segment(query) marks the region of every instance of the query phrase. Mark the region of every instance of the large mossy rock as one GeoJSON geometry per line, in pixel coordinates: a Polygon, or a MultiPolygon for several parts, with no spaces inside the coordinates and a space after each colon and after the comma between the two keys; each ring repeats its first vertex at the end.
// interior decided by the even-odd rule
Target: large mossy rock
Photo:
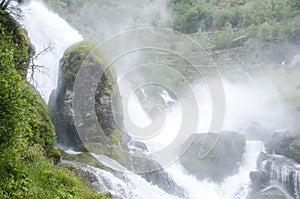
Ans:
{"type": "Polygon", "coordinates": [[[298,133],[284,132],[275,132],[267,142],[265,143],[266,151],[271,154],[274,153],[278,155],[282,155],[286,157],[294,160],[298,163],[300,163],[300,134],[298,133]]]}
{"type": "Polygon", "coordinates": [[[243,136],[237,133],[231,132],[223,132],[221,135],[213,133],[199,134],[191,137],[190,139],[194,138],[193,142],[189,148],[180,159],[181,163],[187,171],[200,180],[206,179],[211,180],[215,182],[221,182],[228,176],[235,174],[238,170],[245,147],[246,140],[243,136]],[[207,151],[207,155],[200,158],[201,154],[206,154],[207,151]]]}
{"type": "MultiPolygon", "coordinates": [[[[88,150],[96,148],[93,152],[109,156],[118,160],[122,163],[126,163],[129,159],[123,156],[119,151],[127,151],[124,139],[118,125],[122,123],[123,117],[121,108],[119,93],[116,87],[114,87],[116,83],[116,77],[113,71],[109,70],[104,70],[105,62],[100,53],[89,54],[95,49],[95,45],[89,42],[85,41],[74,45],[65,51],[63,58],[60,61],[60,67],[58,84],[57,88],[51,95],[49,104],[52,110],[52,117],[55,125],[58,141],[58,143],[65,146],[88,150]],[[74,121],[73,98],[73,87],[80,67],[96,67],[104,72],[100,79],[94,96],[95,108],[97,119],[104,133],[102,134],[91,134],[88,139],[82,140],[78,134],[76,128],[74,121]],[[112,100],[112,93],[113,93],[116,100],[112,100]],[[117,110],[113,113],[112,107],[117,110]]],[[[94,100],[86,99],[87,103],[94,100]]]]}

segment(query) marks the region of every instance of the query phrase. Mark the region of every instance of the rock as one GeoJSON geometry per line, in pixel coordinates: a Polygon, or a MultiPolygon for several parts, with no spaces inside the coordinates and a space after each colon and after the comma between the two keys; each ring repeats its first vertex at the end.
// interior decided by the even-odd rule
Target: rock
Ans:
{"type": "Polygon", "coordinates": [[[147,152],[148,150],[147,145],[145,143],[138,141],[130,141],[129,146],[132,152],[147,152]]]}
{"type": "Polygon", "coordinates": [[[268,186],[268,185],[270,181],[270,175],[265,171],[252,171],[251,173],[250,171],[250,176],[252,187],[255,190],[260,190],[268,186]]]}
{"type": "Polygon", "coordinates": [[[271,154],[274,153],[280,155],[282,155],[294,160],[299,163],[300,163],[300,134],[293,133],[289,132],[275,132],[267,142],[265,143],[266,151],[271,154]]]}
{"type": "MultiPolygon", "coordinates": [[[[87,42],[81,42],[73,46],[66,50],[63,57],[60,62],[60,69],[59,73],[58,86],[56,90],[52,92],[49,103],[49,105],[52,111],[52,118],[55,125],[57,136],[57,142],[62,145],[75,148],[81,148],[83,143],[98,142],[105,140],[97,131],[98,128],[91,125],[91,129],[87,136],[80,138],[77,132],[74,122],[73,97],[73,85],[76,79],[78,70],[82,67],[89,67],[88,69],[105,65],[105,64],[100,55],[96,53],[87,59],[86,57],[95,47],[94,45],[87,42]],[[84,60],[86,64],[82,65],[84,60]]],[[[98,121],[105,135],[108,136],[118,128],[118,125],[122,124],[123,117],[121,109],[121,102],[117,99],[120,99],[118,90],[115,89],[112,96],[111,96],[113,84],[117,81],[112,74],[112,72],[105,72],[101,77],[95,93],[94,99],[83,99],[86,103],[95,101],[95,110],[98,121]],[[114,114],[112,108],[112,107],[116,108],[114,114]],[[111,100],[114,97],[115,101],[111,100]]],[[[80,126],[89,121],[88,119],[82,121],[82,123],[79,122],[75,125],[80,126]]],[[[87,112],[85,118],[90,118],[93,112],[87,112]]],[[[107,145],[108,143],[106,142],[101,144],[107,145]]],[[[109,143],[111,138],[107,138],[109,143]]]]}
{"type": "Polygon", "coordinates": [[[262,163],[264,161],[270,157],[271,156],[263,152],[262,152],[258,155],[256,163],[257,168],[260,168],[260,166],[262,163]]]}
{"type": "Polygon", "coordinates": [[[48,153],[48,156],[51,160],[54,165],[58,164],[60,162],[62,154],[61,154],[60,150],[57,149],[53,147],[53,148],[50,149],[48,153]]]}
{"type": "Polygon", "coordinates": [[[175,183],[170,175],[165,171],[162,168],[156,161],[152,160],[146,158],[134,157],[132,161],[132,168],[138,168],[139,170],[146,171],[138,174],[142,177],[147,181],[157,186],[166,192],[170,194],[178,196],[184,199],[185,195],[185,194],[184,190],[175,183]],[[157,169],[157,168],[161,168],[162,169],[157,169]]]}
{"type": "Polygon", "coordinates": [[[184,168],[191,174],[196,177],[200,180],[208,179],[216,182],[220,182],[224,180],[227,176],[235,174],[238,170],[241,159],[244,152],[246,139],[240,134],[232,132],[223,132],[219,138],[219,134],[212,133],[200,134],[195,135],[195,139],[189,148],[180,159],[180,161],[184,168]],[[207,155],[203,157],[199,158],[199,153],[206,154],[207,151],[207,155]],[[213,149],[210,151],[211,147],[213,149]]]}
{"type": "MultiPolygon", "coordinates": [[[[290,159],[283,156],[273,155],[269,155],[265,154],[264,160],[258,160],[257,165],[258,163],[258,168],[260,173],[262,172],[267,174],[265,178],[262,178],[265,176],[256,176],[252,174],[253,176],[252,185],[258,187],[257,185],[278,185],[284,189],[289,194],[295,198],[300,198],[300,185],[299,187],[300,181],[300,169],[298,164],[294,161],[290,159]],[[264,181],[267,180],[267,176],[269,176],[269,182],[264,181]],[[259,180],[262,180],[263,184],[259,184],[259,180]]],[[[260,188],[265,188],[262,186],[260,186],[260,188]]]]}
{"type": "Polygon", "coordinates": [[[159,170],[148,172],[141,174],[143,178],[147,181],[156,185],[166,192],[170,194],[178,196],[182,198],[185,198],[185,193],[183,189],[176,184],[168,173],[162,169],[159,170]]]}
{"type": "Polygon", "coordinates": [[[254,192],[250,193],[249,197],[247,198],[252,199],[287,199],[291,198],[287,196],[283,190],[278,187],[270,187],[260,192],[254,192]]]}

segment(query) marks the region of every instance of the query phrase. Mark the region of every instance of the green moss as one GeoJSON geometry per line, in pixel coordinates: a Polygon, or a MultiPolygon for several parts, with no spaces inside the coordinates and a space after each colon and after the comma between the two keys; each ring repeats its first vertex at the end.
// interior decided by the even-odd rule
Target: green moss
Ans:
{"type": "Polygon", "coordinates": [[[26,75],[26,71],[28,68],[30,59],[35,53],[34,47],[30,41],[30,40],[25,29],[22,28],[19,23],[15,21],[13,17],[9,15],[10,14],[0,8],[0,23],[2,27],[5,27],[4,31],[6,35],[9,35],[14,43],[14,63],[17,70],[25,77],[26,75]]]}
{"type": "MultiPolygon", "coordinates": [[[[99,67],[103,69],[104,66],[106,66],[107,62],[105,61],[104,54],[99,48],[95,48],[98,46],[89,41],[83,41],[72,46],[66,50],[60,62],[61,64],[61,69],[66,85],[71,88],[73,85],[75,81],[77,73],[80,67],[99,67]],[[84,59],[87,57],[88,55],[88,59],[84,59]]],[[[111,78],[111,81],[117,81],[113,79],[117,76],[110,74],[109,74],[111,78]]],[[[107,73],[111,73],[111,71],[104,71],[107,73]]]]}
{"type": "Polygon", "coordinates": [[[125,148],[116,145],[110,142],[112,141],[108,140],[108,144],[107,142],[105,146],[104,144],[98,142],[96,143],[86,143],[85,146],[90,152],[96,154],[101,155],[105,155],[116,160],[121,164],[125,166],[129,166],[130,162],[127,152],[127,150],[125,150],[125,148]]]}
{"type": "Polygon", "coordinates": [[[92,166],[102,169],[106,168],[101,164],[100,164],[98,160],[97,160],[91,155],[89,153],[83,152],[79,154],[69,154],[63,151],[61,151],[62,155],[62,158],[65,160],[73,161],[91,165],[92,166]]]}
{"type": "Polygon", "coordinates": [[[60,154],[56,149],[52,148],[56,140],[55,135],[54,128],[51,122],[48,108],[34,88],[27,83],[25,74],[28,66],[30,54],[29,49],[30,42],[25,31],[21,29],[17,23],[5,12],[0,9],[0,113],[0,199],[39,198],[43,199],[64,198],[106,198],[87,187],[79,177],[73,172],[63,166],[58,165],[54,166],[51,161],[47,158],[47,152],[52,157],[59,158],[60,154]]]}
{"type": "Polygon", "coordinates": [[[117,146],[121,146],[123,145],[122,142],[122,136],[119,129],[114,129],[113,131],[108,137],[113,144],[117,146]]]}
{"type": "Polygon", "coordinates": [[[61,159],[62,154],[61,154],[60,150],[59,150],[55,148],[51,148],[48,153],[48,157],[52,159],[52,160],[55,165],[58,164],[61,159]]]}

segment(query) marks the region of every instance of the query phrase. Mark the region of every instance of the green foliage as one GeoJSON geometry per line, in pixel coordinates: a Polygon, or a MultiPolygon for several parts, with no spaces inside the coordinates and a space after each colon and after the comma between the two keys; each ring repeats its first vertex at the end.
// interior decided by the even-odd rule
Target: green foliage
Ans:
{"type": "MultiPolygon", "coordinates": [[[[263,59],[268,59],[276,62],[280,59],[285,59],[291,54],[290,49],[282,49],[282,43],[300,45],[300,28],[299,24],[300,4],[298,0],[250,0],[164,0],[168,7],[166,12],[170,14],[167,24],[153,23],[151,22],[163,17],[160,14],[153,11],[142,9],[146,1],[138,0],[134,0],[126,3],[116,0],[109,1],[101,0],[80,1],[80,0],[73,1],[67,0],[60,1],[56,0],[44,0],[53,8],[63,16],[82,33],[86,36],[93,36],[104,40],[113,34],[130,27],[131,28],[142,26],[157,26],[170,27],[177,31],[188,34],[200,32],[205,32],[209,35],[214,35],[214,39],[209,36],[208,41],[207,50],[211,50],[238,48],[235,52],[242,52],[243,54],[252,53],[246,56],[248,60],[250,56],[254,58],[258,55],[263,59]],[[226,23],[230,23],[234,32],[233,39],[231,33],[227,28],[226,23]],[[283,55],[278,57],[278,53],[283,55]],[[277,61],[273,57],[279,58],[277,61]],[[147,17],[144,13],[148,13],[147,17]]],[[[149,6],[154,2],[149,0],[149,6]]]]}
{"type": "Polygon", "coordinates": [[[47,154],[52,157],[58,158],[60,156],[58,152],[52,148],[55,142],[55,132],[49,114],[49,110],[37,92],[28,84],[24,73],[28,67],[30,54],[28,49],[31,44],[24,30],[20,29],[18,24],[5,12],[0,9],[1,14],[0,21],[0,172],[0,199],[6,199],[39,198],[43,199],[64,198],[104,198],[88,188],[79,177],[63,166],[54,166],[48,158],[46,158],[47,154]]]}
{"type": "Polygon", "coordinates": [[[74,83],[77,75],[77,73],[80,67],[100,67],[98,68],[104,67],[106,63],[104,59],[103,58],[103,53],[98,51],[100,50],[92,43],[87,41],[83,41],[68,48],[64,54],[63,57],[60,62],[62,74],[63,74],[63,78],[65,82],[64,84],[70,89],[72,89],[74,83]],[[85,58],[88,56],[88,59],[85,58]],[[84,63],[84,65],[81,64],[84,63]]]}
{"type": "Polygon", "coordinates": [[[6,35],[10,35],[11,39],[14,43],[14,52],[13,61],[17,70],[21,72],[24,76],[26,75],[26,71],[28,67],[30,59],[30,57],[34,55],[35,51],[34,47],[30,41],[25,30],[14,20],[12,16],[10,16],[7,12],[0,9],[0,23],[6,29],[3,29],[6,35]]]}
{"type": "Polygon", "coordinates": [[[296,0],[250,0],[252,1],[240,0],[207,1],[201,0],[194,1],[184,0],[173,0],[173,16],[174,22],[173,28],[184,33],[194,33],[201,29],[201,31],[214,32],[213,50],[237,47],[242,47],[243,54],[247,55],[246,59],[259,61],[266,60],[270,60],[274,62],[279,62],[286,59],[293,52],[288,48],[283,49],[283,44],[291,44],[299,46],[299,24],[300,3],[296,0]],[[226,23],[230,23],[235,32],[234,36],[227,27],[226,23]],[[197,6],[205,9],[205,16],[202,11],[195,12],[197,6]],[[245,34],[245,29],[248,34],[245,34]],[[233,44],[230,43],[232,39],[233,44]]]}
{"type": "Polygon", "coordinates": [[[234,32],[232,28],[230,23],[228,22],[227,21],[225,28],[223,30],[219,31],[215,37],[214,45],[215,45],[214,49],[222,49],[229,48],[231,46],[233,38],[234,38],[234,32]]]}
{"type": "Polygon", "coordinates": [[[175,16],[174,25],[173,25],[175,30],[180,31],[186,33],[192,33],[197,32],[201,24],[202,20],[206,21],[204,23],[205,27],[210,26],[210,22],[211,18],[207,13],[208,12],[208,8],[202,4],[198,4],[192,1],[189,1],[191,2],[181,4],[179,3],[174,6],[174,10],[177,14],[175,16]]]}

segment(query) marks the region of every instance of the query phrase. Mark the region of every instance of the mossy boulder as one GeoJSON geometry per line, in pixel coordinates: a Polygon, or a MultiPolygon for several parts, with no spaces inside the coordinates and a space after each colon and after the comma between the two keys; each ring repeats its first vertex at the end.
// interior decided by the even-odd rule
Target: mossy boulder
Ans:
{"type": "MultiPolygon", "coordinates": [[[[188,149],[183,155],[180,159],[181,163],[186,170],[194,176],[201,180],[207,179],[216,182],[221,182],[228,176],[235,174],[238,170],[245,148],[246,141],[244,137],[240,134],[233,132],[224,132],[221,134],[212,133],[198,134],[191,137],[192,143],[188,149]]],[[[186,142],[191,143],[191,139],[186,142]]]]}
{"type": "Polygon", "coordinates": [[[61,155],[62,155],[60,151],[60,150],[57,149],[53,147],[53,148],[50,149],[48,153],[48,157],[52,160],[52,163],[56,165],[57,164],[59,163],[61,159],[61,155]]]}
{"type": "MultiPolygon", "coordinates": [[[[119,108],[116,110],[120,110],[121,104],[118,100],[120,99],[117,87],[115,87],[117,78],[112,68],[105,70],[106,62],[104,57],[94,44],[88,41],[84,41],[70,47],[64,54],[60,62],[60,67],[58,84],[58,88],[51,95],[49,104],[52,110],[52,118],[55,126],[59,144],[98,154],[106,155],[116,159],[125,164],[128,162],[128,157],[126,157],[122,151],[128,151],[124,141],[119,126],[123,122],[118,122],[118,126],[116,120],[121,121],[123,120],[122,111],[115,111],[113,114],[113,108],[119,108]],[[77,74],[81,67],[97,67],[97,69],[102,70],[103,74],[98,83],[94,98],[95,106],[95,110],[98,122],[103,130],[103,134],[97,133],[90,133],[88,138],[83,138],[78,135],[74,121],[73,98],[73,87],[76,80],[77,74]],[[112,92],[116,100],[112,100],[112,92]]],[[[93,123],[89,128],[94,128],[93,123]]],[[[89,99],[85,99],[84,101],[89,101],[89,99]]]]}

